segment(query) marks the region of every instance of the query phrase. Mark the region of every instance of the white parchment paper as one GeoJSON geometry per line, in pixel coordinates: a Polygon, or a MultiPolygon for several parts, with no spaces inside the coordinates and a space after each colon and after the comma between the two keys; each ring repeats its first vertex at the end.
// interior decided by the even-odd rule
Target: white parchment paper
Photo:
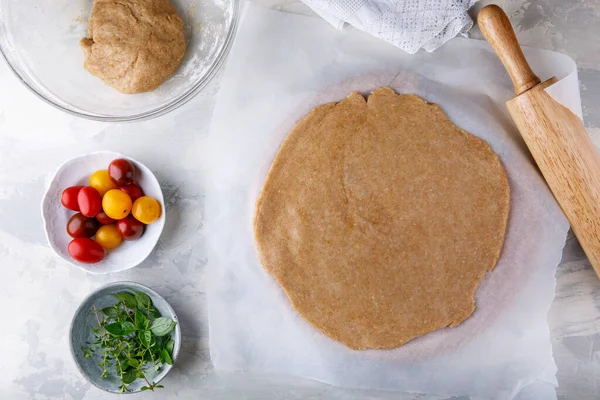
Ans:
{"type": "MultiPolygon", "coordinates": [[[[388,44],[357,31],[334,31],[321,19],[274,12],[251,4],[246,11],[226,68],[210,130],[206,206],[209,247],[209,320],[211,357],[216,369],[295,375],[347,387],[406,391],[450,395],[471,395],[486,398],[514,398],[523,389],[542,382],[557,385],[546,316],[554,295],[556,265],[560,260],[568,224],[533,163],[503,104],[513,96],[509,77],[485,42],[463,39],[452,40],[435,53],[408,55],[388,44]],[[252,219],[256,200],[271,163],[284,138],[296,122],[317,104],[340,100],[353,91],[365,93],[380,86],[390,86],[400,93],[414,93],[440,105],[457,126],[486,140],[501,159],[507,171],[511,188],[511,209],[504,249],[495,270],[487,275],[476,293],[477,310],[467,321],[457,328],[442,329],[390,351],[354,351],[324,336],[302,319],[292,308],[283,291],[258,263],[253,238],[252,219]]],[[[552,76],[566,79],[553,94],[578,113],[579,95],[574,63],[568,57],[547,51],[527,50],[525,55],[543,80],[552,76]]]]}

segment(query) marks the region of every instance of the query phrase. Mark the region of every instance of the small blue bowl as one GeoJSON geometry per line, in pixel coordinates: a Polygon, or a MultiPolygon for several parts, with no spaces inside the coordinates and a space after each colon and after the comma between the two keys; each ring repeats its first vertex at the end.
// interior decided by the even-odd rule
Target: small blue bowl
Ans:
{"type": "MultiPolygon", "coordinates": [[[[175,362],[181,347],[181,332],[177,317],[174,311],[165,299],[152,289],[134,282],[116,282],[104,286],[92,293],[84,300],[75,313],[70,327],[70,346],[72,355],[79,370],[83,376],[98,388],[111,393],[121,393],[119,380],[112,375],[107,378],[101,378],[102,369],[98,366],[101,356],[95,355],[86,359],[82,347],[88,347],[87,342],[93,341],[94,335],[89,325],[97,326],[96,318],[92,313],[94,304],[98,310],[115,304],[116,300],[113,294],[125,291],[137,291],[147,294],[150,298],[155,308],[160,312],[161,316],[170,318],[178,324],[170,334],[175,343],[172,356],[173,362],[175,362]]],[[[148,381],[159,383],[168,373],[173,365],[163,365],[159,371],[147,373],[148,381]]],[[[141,387],[147,385],[143,379],[137,379],[127,386],[129,393],[141,392],[141,387]]]]}

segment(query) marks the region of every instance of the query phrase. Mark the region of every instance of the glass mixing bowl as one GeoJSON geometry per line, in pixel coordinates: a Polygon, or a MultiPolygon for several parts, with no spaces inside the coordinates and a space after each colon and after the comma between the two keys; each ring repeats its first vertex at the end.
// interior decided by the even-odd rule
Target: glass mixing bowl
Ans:
{"type": "Polygon", "coordinates": [[[92,0],[0,0],[0,51],[13,71],[24,84],[42,99],[64,111],[79,116],[97,120],[116,122],[146,119],[161,115],[182,105],[202,89],[212,78],[226,58],[235,34],[240,13],[239,0],[170,0],[186,24],[184,30],[187,43],[186,53],[180,66],[173,76],[154,91],[135,95],[123,94],[108,86],[83,68],[83,53],[79,46],[79,40],[87,35],[87,20],[93,4],[92,0]]]}

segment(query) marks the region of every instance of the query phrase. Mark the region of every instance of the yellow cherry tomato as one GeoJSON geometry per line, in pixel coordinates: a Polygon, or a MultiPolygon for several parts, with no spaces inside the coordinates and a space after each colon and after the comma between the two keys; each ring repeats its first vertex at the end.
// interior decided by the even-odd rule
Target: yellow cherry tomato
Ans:
{"type": "Polygon", "coordinates": [[[130,213],[132,206],[132,202],[130,196],[126,193],[118,189],[114,189],[107,191],[102,200],[102,208],[105,214],[111,218],[117,220],[123,219],[130,213]]]}
{"type": "Polygon", "coordinates": [[[116,189],[117,187],[116,183],[111,179],[109,175],[107,170],[98,170],[92,174],[89,180],[89,185],[95,188],[99,193],[101,197],[107,192],[112,189],[116,189]]]}
{"type": "Polygon", "coordinates": [[[96,242],[100,244],[103,248],[108,249],[112,249],[117,247],[121,244],[122,238],[120,232],[115,224],[110,225],[104,225],[99,228],[95,235],[96,242]]]}
{"type": "Polygon", "coordinates": [[[148,196],[142,196],[135,201],[132,208],[132,214],[134,218],[141,222],[145,224],[150,224],[155,221],[160,217],[161,213],[161,207],[158,201],[148,196]]]}

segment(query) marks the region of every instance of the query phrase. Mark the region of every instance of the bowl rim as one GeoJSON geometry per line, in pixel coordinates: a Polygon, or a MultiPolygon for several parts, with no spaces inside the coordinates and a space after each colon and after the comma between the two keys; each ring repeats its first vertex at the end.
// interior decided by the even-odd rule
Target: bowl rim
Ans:
{"type": "Polygon", "coordinates": [[[24,75],[19,73],[11,63],[7,54],[0,44],[0,54],[12,72],[25,87],[40,99],[58,109],[74,116],[91,120],[114,123],[133,122],[137,122],[152,119],[165,114],[178,108],[189,101],[210,83],[216,74],[222,67],[230,51],[236,35],[241,13],[241,0],[231,0],[233,5],[232,10],[232,21],[228,31],[224,42],[216,56],[215,61],[210,67],[204,76],[189,89],[178,97],[163,105],[141,113],[124,116],[116,116],[97,114],[75,110],[57,103],[32,87],[24,75]]]}
{"type": "Polygon", "coordinates": [[[114,151],[108,150],[102,150],[80,155],[69,159],[61,163],[54,172],[45,190],[40,204],[42,221],[43,221],[45,237],[48,245],[56,256],[74,266],[88,273],[95,275],[100,275],[121,272],[134,268],[147,259],[155,248],[163,232],[166,221],[166,209],[162,189],[154,173],[146,165],[135,159],[114,151]],[[53,183],[59,173],[69,164],[76,160],[99,154],[105,154],[115,158],[124,158],[142,166],[150,172],[157,184],[162,197],[158,199],[162,209],[161,215],[156,222],[160,224],[160,230],[158,238],[146,256],[136,264],[116,271],[91,270],[85,268],[74,260],[65,257],[57,251],[51,239],[51,234],[49,226],[49,220],[46,218],[45,207],[46,202],[49,201],[50,193],[53,183]]]}
{"type": "Polygon", "coordinates": [[[164,379],[174,366],[176,362],[181,349],[182,339],[180,323],[176,313],[168,301],[161,295],[153,289],[149,287],[139,283],[131,281],[117,281],[111,283],[105,284],[89,293],[80,303],[72,317],[69,328],[69,348],[74,363],[82,376],[95,387],[105,392],[115,394],[131,394],[140,393],[141,390],[132,391],[121,393],[117,393],[106,389],[98,385],[95,381],[90,378],[83,368],[77,361],[73,344],[73,331],[76,317],[83,311],[83,306],[96,294],[101,291],[118,286],[123,286],[151,294],[161,299],[165,302],[168,312],[172,314],[176,323],[174,339],[175,343],[172,356],[173,364],[164,366],[165,373],[159,379],[153,382],[158,383],[164,379]]]}

